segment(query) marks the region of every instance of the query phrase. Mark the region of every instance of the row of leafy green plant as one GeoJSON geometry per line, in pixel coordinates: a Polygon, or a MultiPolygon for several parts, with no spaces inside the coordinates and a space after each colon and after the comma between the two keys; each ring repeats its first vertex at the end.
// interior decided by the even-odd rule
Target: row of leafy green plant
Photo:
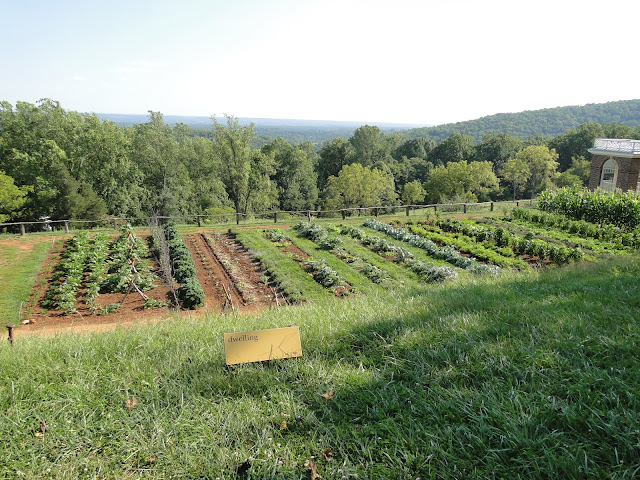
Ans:
{"type": "Polygon", "coordinates": [[[571,234],[588,237],[612,243],[616,245],[627,247],[640,248],[640,228],[636,228],[632,231],[627,231],[613,224],[597,224],[589,222],[585,220],[572,220],[563,215],[528,209],[520,208],[516,208],[509,213],[511,218],[528,222],[565,231],[571,234]]]}
{"type": "Polygon", "coordinates": [[[515,257],[513,249],[508,246],[502,246],[492,242],[488,239],[486,233],[482,233],[473,231],[471,235],[467,235],[461,231],[457,231],[447,232],[437,226],[432,225],[426,222],[409,223],[407,226],[410,232],[418,235],[441,245],[449,246],[453,247],[460,252],[468,254],[477,259],[483,261],[502,267],[506,267],[522,269],[526,269],[530,266],[520,258],[515,257]],[[473,236],[474,233],[480,233],[480,238],[473,236]]]}
{"type": "Polygon", "coordinates": [[[96,300],[100,293],[110,293],[125,292],[135,289],[141,292],[152,289],[154,278],[145,259],[149,256],[147,246],[132,231],[130,226],[126,225],[120,228],[121,234],[111,243],[108,236],[100,234],[90,237],[87,232],[81,232],[68,240],[60,262],[52,278],[51,286],[46,293],[42,303],[43,308],[57,309],[67,314],[77,311],[76,305],[80,287],[86,287],[86,306],[91,313],[109,313],[119,309],[119,304],[109,305],[100,309],[96,300]]]}
{"type": "Polygon", "coordinates": [[[422,280],[428,283],[435,282],[441,282],[448,279],[457,278],[457,272],[454,268],[434,265],[433,263],[422,261],[418,259],[408,250],[392,243],[383,238],[378,237],[374,235],[367,235],[363,230],[347,225],[340,225],[340,233],[351,237],[359,241],[363,245],[375,252],[381,255],[387,255],[394,254],[396,258],[396,262],[418,275],[422,280]]]}
{"type": "MultiPolygon", "coordinates": [[[[578,248],[570,248],[563,244],[558,244],[535,238],[532,233],[521,236],[501,227],[494,227],[486,225],[480,225],[472,220],[440,219],[437,225],[448,231],[459,235],[463,235],[462,240],[468,242],[474,239],[481,242],[485,245],[493,244],[503,251],[511,250],[512,254],[525,255],[538,258],[542,260],[547,259],[556,264],[562,264],[583,259],[584,253],[578,248]]],[[[422,235],[422,231],[415,228],[411,230],[422,235]]],[[[440,241],[431,234],[429,238],[440,241]]],[[[447,240],[443,237],[442,242],[447,240]]],[[[516,260],[523,263],[521,259],[516,260]]]]}
{"type": "Polygon", "coordinates": [[[205,297],[202,287],[196,277],[196,271],[194,262],[180,232],[174,223],[168,223],[164,229],[168,247],[172,268],[172,274],[175,281],[179,283],[179,287],[176,293],[179,300],[184,308],[193,309],[204,305],[205,297]]]}
{"type": "Polygon", "coordinates": [[[574,220],[583,220],[600,225],[612,224],[627,231],[632,231],[640,226],[640,196],[631,191],[624,192],[617,190],[613,192],[604,192],[600,190],[591,191],[584,188],[573,187],[560,189],[556,191],[547,190],[542,192],[537,205],[541,210],[560,214],[574,220]]]}
{"type": "Polygon", "coordinates": [[[409,244],[415,247],[425,250],[431,257],[445,261],[474,274],[495,274],[499,271],[499,266],[482,264],[476,261],[476,259],[464,256],[452,246],[438,247],[434,242],[419,235],[413,234],[402,228],[395,228],[391,225],[386,223],[380,222],[374,219],[368,219],[364,222],[364,226],[381,232],[395,239],[409,244]]]}
{"type": "Polygon", "coordinates": [[[332,251],[334,255],[349,265],[362,274],[374,283],[379,284],[389,279],[389,275],[383,270],[359,257],[352,254],[344,248],[342,239],[338,236],[330,237],[329,230],[317,224],[308,222],[301,221],[293,227],[300,235],[311,240],[323,249],[332,251]]]}
{"type": "MultiPolygon", "coordinates": [[[[351,285],[339,275],[336,271],[326,264],[326,260],[315,260],[312,259],[302,262],[302,266],[305,271],[311,274],[315,281],[326,288],[332,289],[336,289],[340,288],[344,291],[352,291],[351,285]]],[[[301,222],[293,228],[304,237],[308,238],[317,243],[327,240],[327,231],[315,224],[309,224],[306,222],[301,222]],[[318,231],[314,227],[319,227],[318,231]],[[307,224],[310,228],[306,228],[307,224]]],[[[291,238],[283,234],[278,230],[265,230],[265,236],[275,243],[292,242],[291,238]]],[[[322,248],[330,250],[329,246],[323,244],[322,248]]]]}
{"type": "Polygon", "coordinates": [[[76,311],[76,303],[77,291],[82,284],[85,265],[90,252],[90,239],[87,232],[81,232],[68,240],[60,261],[52,278],[51,284],[42,302],[44,308],[60,310],[65,313],[72,313],[76,311]]]}
{"type": "Polygon", "coordinates": [[[561,230],[552,229],[527,222],[523,220],[518,220],[508,216],[503,217],[488,217],[475,220],[477,223],[503,229],[519,237],[536,238],[552,243],[556,243],[565,245],[571,248],[578,248],[583,251],[583,259],[587,259],[594,260],[590,254],[596,254],[622,252],[628,251],[631,247],[625,247],[613,243],[601,241],[588,237],[582,237],[570,234],[561,230]]]}

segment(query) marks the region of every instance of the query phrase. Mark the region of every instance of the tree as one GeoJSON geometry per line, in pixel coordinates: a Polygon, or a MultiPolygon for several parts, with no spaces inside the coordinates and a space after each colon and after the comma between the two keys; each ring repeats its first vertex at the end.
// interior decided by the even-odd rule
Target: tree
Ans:
{"type": "Polygon", "coordinates": [[[314,169],[315,154],[311,146],[304,144],[294,147],[282,138],[278,138],[262,148],[262,152],[274,156],[275,173],[274,178],[277,188],[280,208],[286,210],[296,210],[313,209],[318,198],[317,175],[314,169]]]}
{"type": "Polygon", "coordinates": [[[375,168],[371,169],[364,167],[357,163],[343,166],[337,177],[330,176],[323,194],[326,209],[335,209],[378,206],[391,204],[396,197],[392,178],[375,168]]]}
{"type": "Polygon", "coordinates": [[[514,157],[517,152],[523,148],[523,142],[516,137],[507,134],[502,133],[498,134],[491,134],[485,135],[480,143],[475,146],[475,152],[474,157],[476,161],[488,161],[492,163],[494,172],[499,172],[504,164],[510,159],[514,157]]]}
{"type": "Polygon", "coordinates": [[[163,116],[160,112],[149,111],[150,119],[147,123],[134,126],[130,133],[132,150],[138,165],[144,175],[145,202],[141,210],[167,216],[192,213],[191,207],[193,192],[193,184],[183,161],[180,157],[180,149],[171,127],[164,123],[163,116]]]}
{"type": "Polygon", "coordinates": [[[447,138],[441,141],[433,150],[431,154],[430,159],[434,165],[446,165],[451,162],[458,162],[471,159],[474,147],[473,137],[455,132],[447,138]]]}
{"type": "Polygon", "coordinates": [[[526,189],[531,199],[538,192],[553,185],[552,179],[558,168],[558,156],[554,150],[544,146],[529,146],[516,154],[515,158],[527,165],[530,172],[530,176],[526,183],[526,189]]]}
{"type": "Polygon", "coordinates": [[[385,160],[390,153],[391,149],[390,143],[386,141],[385,136],[377,126],[364,125],[355,130],[349,141],[353,148],[355,161],[366,167],[370,167],[379,160],[385,160]]]}
{"type": "Polygon", "coordinates": [[[344,138],[338,137],[330,141],[325,141],[318,153],[319,155],[317,169],[317,183],[319,191],[324,189],[327,179],[331,176],[337,176],[344,165],[348,165],[354,162],[355,155],[351,143],[344,138]]]}
{"type": "Polygon", "coordinates": [[[25,197],[31,188],[27,186],[19,187],[14,184],[14,179],[9,176],[4,174],[4,172],[0,170],[0,223],[2,223],[16,215],[25,202],[26,201],[25,197]]]}
{"type": "Polygon", "coordinates": [[[246,207],[249,202],[243,201],[248,195],[249,180],[252,168],[252,154],[250,146],[251,138],[254,132],[254,123],[247,126],[240,126],[237,117],[225,115],[227,122],[226,126],[221,125],[214,116],[212,119],[214,127],[213,138],[214,150],[221,163],[221,178],[225,186],[227,194],[237,213],[242,213],[242,206],[246,207]]]}
{"type": "Polygon", "coordinates": [[[404,157],[409,158],[419,158],[424,160],[428,159],[431,152],[436,146],[436,142],[430,138],[416,138],[407,140],[400,144],[393,152],[393,158],[399,161],[404,157]]]}
{"type": "Polygon", "coordinates": [[[516,200],[518,189],[525,185],[531,175],[531,172],[528,165],[521,159],[517,158],[512,158],[504,164],[501,170],[502,178],[511,183],[513,187],[513,199],[516,200]]]}
{"type": "Polygon", "coordinates": [[[583,157],[581,156],[572,158],[571,166],[565,171],[555,175],[553,182],[559,187],[564,187],[579,186],[577,187],[587,186],[590,175],[591,163],[583,157]]]}
{"type": "Polygon", "coordinates": [[[404,185],[401,197],[403,204],[408,205],[414,205],[421,204],[424,200],[426,192],[419,181],[415,180],[404,185]]]}
{"type": "Polygon", "coordinates": [[[445,166],[436,166],[431,172],[426,184],[426,188],[430,202],[445,201],[452,198],[463,198],[467,201],[477,201],[479,196],[485,198],[498,189],[498,180],[493,172],[490,162],[471,162],[462,161],[458,162],[451,162],[445,166]]]}

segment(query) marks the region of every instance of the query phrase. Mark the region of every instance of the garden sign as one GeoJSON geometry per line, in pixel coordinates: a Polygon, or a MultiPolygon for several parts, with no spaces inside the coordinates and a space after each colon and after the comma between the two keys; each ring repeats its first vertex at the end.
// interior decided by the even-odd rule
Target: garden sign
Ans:
{"type": "Polygon", "coordinates": [[[226,364],[230,365],[286,358],[300,357],[302,354],[299,327],[281,328],[224,334],[226,364]]]}

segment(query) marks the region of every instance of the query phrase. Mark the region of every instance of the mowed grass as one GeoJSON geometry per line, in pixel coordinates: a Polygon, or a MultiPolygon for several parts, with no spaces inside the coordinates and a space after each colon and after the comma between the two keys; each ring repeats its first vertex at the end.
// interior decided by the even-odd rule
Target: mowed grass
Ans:
{"type": "Polygon", "coordinates": [[[506,273],[497,278],[467,277],[466,281],[339,299],[328,298],[251,317],[213,315],[90,335],[68,335],[51,338],[20,338],[11,349],[6,341],[0,345],[0,478],[259,478],[310,479],[305,463],[314,462],[322,478],[410,479],[511,478],[637,478],[640,473],[640,281],[640,260],[635,257],[609,263],[585,264],[536,272],[506,273]],[[304,357],[228,368],[224,363],[223,332],[300,325],[304,357]],[[330,400],[321,396],[336,391],[330,400]]]}
{"type": "Polygon", "coordinates": [[[24,305],[28,299],[37,276],[54,239],[45,237],[30,237],[21,239],[14,239],[11,244],[5,242],[0,245],[0,322],[9,323],[18,323],[24,305]]]}

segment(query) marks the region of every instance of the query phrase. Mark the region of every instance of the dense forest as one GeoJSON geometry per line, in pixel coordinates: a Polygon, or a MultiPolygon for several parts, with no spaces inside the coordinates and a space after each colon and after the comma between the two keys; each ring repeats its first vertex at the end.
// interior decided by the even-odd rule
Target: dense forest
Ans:
{"type": "Polygon", "coordinates": [[[640,128],[617,123],[586,123],[571,128],[550,139],[531,135],[524,140],[498,129],[477,139],[455,131],[438,142],[434,138],[409,136],[403,132],[385,133],[375,126],[361,125],[348,138],[336,137],[317,145],[308,141],[294,144],[282,138],[272,138],[256,149],[254,125],[241,125],[236,117],[228,116],[222,122],[212,117],[210,129],[195,131],[185,124],[169,125],[160,112],[149,112],[148,121],[125,127],[94,115],[65,110],[55,101],[46,99],[34,104],[0,102],[0,222],[40,219],[94,219],[112,216],[140,218],[152,215],[184,215],[281,210],[334,209],[354,207],[458,201],[479,201],[532,197],[545,188],[585,184],[589,171],[589,149],[596,137],[640,138],[640,128]]]}
{"type": "Polygon", "coordinates": [[[597,104],[590,104],[583,106],[574,106],[560,107],[515,113],[501,113],[468,121],[448,124],[432,127],[413,129],[406,132],[407,138],[429,137],[439,142],[454,133],[469,135],[478,143],[486,135],[498,132],[509,134],[524,141],[531,136],[540,136],[549,137],[558,135],[569,129],[576,128],[583,123],[596,123],[601,124],[610,123],[623,124],[634,128],[640,125],[640,100],[627,100],[597,104]]]}

